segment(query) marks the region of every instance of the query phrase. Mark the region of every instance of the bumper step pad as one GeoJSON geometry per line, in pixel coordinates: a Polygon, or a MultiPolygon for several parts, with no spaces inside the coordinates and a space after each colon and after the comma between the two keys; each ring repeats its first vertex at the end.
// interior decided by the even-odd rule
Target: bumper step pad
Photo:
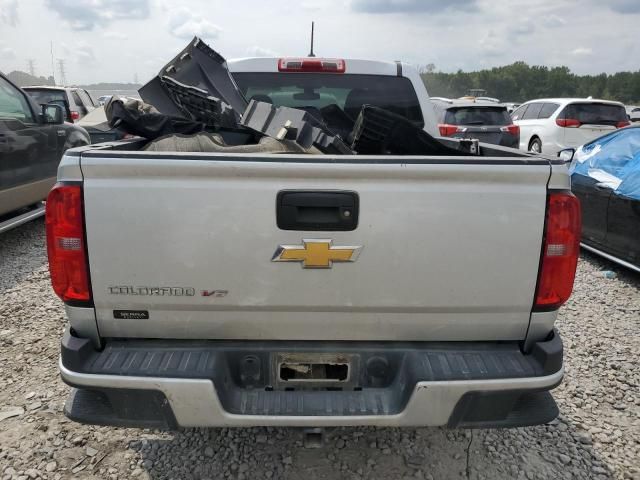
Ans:
{"type": "MultiPolygon", "coordinates": [[[[486,381],[543,377],[557,373],[562,367],[562,344],[557,334],[535,346],[530,354],[524,355],[515,343],[396,343],[392,344],[340,342],[333,344],[306,342],[244,342],[133,340],[109,340],[102,351],[95,351],[89,342],[66,333],[63,339],[62,362],[65,368],[75,372],[94,375],[208,380],[212,382],[222,407],[227,413],[239,415],[306,417],[313,416],[387,416],[402,413],[414,392],[418,382],[486,381]],[[352,359],[350,379],[343,384],[322,385],[318,382],[286,382],[277,377],[277,355],[293,351],[307,354],[339,352],[352,359]],[[250,358],[251,369],[244,368],[250,358]]],[[[448,426],[522,426],[552,420],[557,414],[557,408],[549,392],[528,390],[484,391],[480,382],[477,390],[462,396],[451,416],[448,426]]],[[[96,388],[90,395],[76,392],[66,408],[68,416],[76,420],[93,423],[127,425],[133,422],[143,426],[170,427],[175,424],[170,408],[162,392],[96,388]],[[140,413],[130,406],[135,403],[145,410],[140,413]]]]}

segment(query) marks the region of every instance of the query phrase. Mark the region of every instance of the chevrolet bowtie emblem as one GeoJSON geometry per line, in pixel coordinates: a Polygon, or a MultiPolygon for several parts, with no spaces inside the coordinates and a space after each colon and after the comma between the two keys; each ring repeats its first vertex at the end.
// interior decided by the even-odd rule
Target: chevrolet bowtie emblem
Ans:
{"type": "Polygon", "coordinates": [[[303,239],[303,245],[280,245],[276,250],[272,259],[275,262],[302,262],[302,268],[331,268],[334,262],[354,262],[357,258],[362,248],[361,246],[332,246],[332,240],[326,239],[303,239]]]}

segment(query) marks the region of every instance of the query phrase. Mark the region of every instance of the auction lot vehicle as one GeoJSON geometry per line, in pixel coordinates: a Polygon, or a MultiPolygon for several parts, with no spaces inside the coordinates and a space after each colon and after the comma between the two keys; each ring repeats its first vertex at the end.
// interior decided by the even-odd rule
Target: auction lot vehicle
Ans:
{"type": "Polygon", "coordinates": [[[65,114],[65,121],[72,123],[77,121],[92,111],[98,106],[94,101],[89,93],[85,89],[74,87],[42,86],[28,86],[23,89],[39,104],[49,104],[51,103],[58,104],[63,107],[65,114]]]}
{"type": "Polygon", "coordinates": [[[619,130],[581,146],[575,153],[570,170],[572,183],[572,190],[580,200],[583,222],[582,246],[586,249],[633,270],[640,272],[640,183],[640,124],[619,130]]]}
{"type": "Polygon", "coordinates": [[[623,104],[619,102],[591,99],[555,98],[557,99],[541,99],[528,102],[522,105],[512,113],[513,122],[520,127],[520,149],[537,153],[542,153],[553,155],[566,148],[575,148],[616,129],[629,125],[629,120],[623,104]]]}
{"type": "Polygon", "coordinates": [[[477,101],[451,101],[432,101],[436,112],[440,135],[455,138],[476,138],[480,141],[514,148],[519,148],[520,128],[512,122],[506,106],[495,102],[477,101]]]}
{"type": "Polygon", "coordinates": [[[78,127],[63,123],[62,110],[54,105],[37,106],[27,94],[0,73],[0,232],[13,227],[44,213],[42,209],[22,210],[44,200],[55,181],[56,170],[63,153],[67,148],[89,144],[89,138],[85,131],[78,127]]]}
{"type": "MultiPolygon", "coordinates": [[[[60,369],[63,380],[73,387],[64,412],[75,421],[97,424],[165,428],[204,426],[335,426],[339,425],[504,427],[546,423],[558,414],[550,392],[563,378],[562,343],[553,326],[559,308],[570,296],[578,257],[580,212],[564,162],[503,147],[457,139],[434,139],[421,129],[413,105],[417,100],[425,129],[436,130],[428,97],[416,92],[411,79],[401,97],[415,99],[402,106],[413,118],[358,103],[355,96],[371,99],[372,85],[388,85],[401,71],[395,63],[313,59],[264,61],[228,62],[240,89],[249,102],[241,123],[269,132],[278,117],[318,111],[326,118],[359,111],[349,148],[296,120],[284,121],[273,138],[300,143],[310,130],[318,149],[337,149],[347,153],[266,153],[255,150],[177,151],[150,149],[147,139],[134,139],[74,149],[65,155],[47,203],[47,242],[53,288],[64,302],[70,325],[63,336],[60,369]],[[448,155],[361,154],[377,141],[361,132],[392,118],[392,130],[417,131],[422,142],[448,155]],[[269,102],[296,102],[297,110],[269,102]],[[473,150],[456,150],[468,142],[473,150]]],[[[188,91],[184,83],[189,71],[201,74],[217,54],[196,40],[160,72],[170,72],[181,81],[161,75],[140,90],[161,100],[176,90],[182,108],[198,95],[197,112],[202,112],[204,81],[188,91]]],[[[226,65],[221,57],[214,68],[226,65]]]]}

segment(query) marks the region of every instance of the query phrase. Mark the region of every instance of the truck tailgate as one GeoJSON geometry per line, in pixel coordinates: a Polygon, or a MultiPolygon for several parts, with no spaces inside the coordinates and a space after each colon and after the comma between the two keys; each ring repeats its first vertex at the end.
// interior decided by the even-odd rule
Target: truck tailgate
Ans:
{"type": "Polygon", "coordinates": [[[542,160],[481,158],[359,157],[355,161],[323,156],[314,164],[314,157],[196,154],[165,154],[82,153],[87,240],[92,287],[100,335],[113,337],[225,339],[372,340],[522,340],[527,332],[536,284],[543,232],[549,164],[542,160]],[[281,190],[357,191],[359,199],[359,221],[354,231],[300,231],[279,229],[276,223],[276,196],[281,190]],[[301,245],[305,239],[331,240],[334,246],[361,246],[356,262],[334,263],[331,269],[305,269],[300,262],[272,262],[280,245],[301,245]]]}

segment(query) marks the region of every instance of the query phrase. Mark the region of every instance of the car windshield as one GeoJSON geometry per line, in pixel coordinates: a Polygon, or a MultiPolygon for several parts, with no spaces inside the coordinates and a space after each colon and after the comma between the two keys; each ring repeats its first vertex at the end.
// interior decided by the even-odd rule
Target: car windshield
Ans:
{"type": "Polygon", "coordinates": [[[403,77],[374,75],[364,75],[289,73],[254,73],[244,72],[233,75],[242,92],[248,100],[254,99],[282,106],[304,109],[323,118],[330,127],[340,131],[345,121],[339,117],[345,114],[352,122],[356,119],[363,105],[367,104],[383,108],[407,118],[422,127],[424,123],[417,95],[409,79],[403,77]]]}
{"type": "Polygon", "coordinates": [[[602,125],[615,125],[620,122],[623,122],[628,120],[624,107],[620,105],[616,105],[599,103],[576,103],[568,105],[563,113],[565,118],[574,119],[578,120],[581,124],[602,125]]]}
{"type": "Polygon", "coordinates": [[[446,112],[444,122],[451,125],[490,125],[501,126],[511,124],[511,119],[505,107],[468,106],[468,107],[449,108],[446,112]]]}

